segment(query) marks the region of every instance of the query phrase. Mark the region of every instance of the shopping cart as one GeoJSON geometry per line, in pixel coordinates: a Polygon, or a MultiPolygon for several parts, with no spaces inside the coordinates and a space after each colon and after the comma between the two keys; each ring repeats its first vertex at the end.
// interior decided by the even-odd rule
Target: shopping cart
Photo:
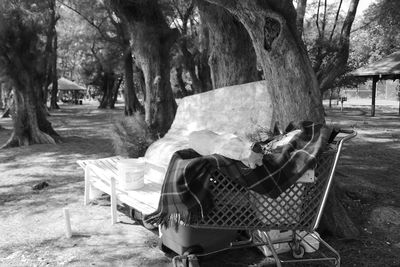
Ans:
{"type": "MultiPolygon", "coordinates": [[[[354,131],[340,130],[339,134],[327,150],[320,155],[314,168],[315,178],[313,182],[303,183],[298,182],[285,191],[277,198],[270,198],[247,189],[233,181],[217,170],[212,177],[211,190],[214,197],[215,206],[204,218],[198,221],[191,221],[189,226],[179,225],[182,229],[164,229],[161,246],[164,249],[174,245],[177,238],[193,234],[190,229],[197,231],[194,239],[204,238],[208,239],[217,234],[225,235],[220,244],[211,249],[207,247],[207,243],[202,248],[202,242],[198,240],[188,247],[182,247],[177,256],[173,258],[174,266],[198,266],[197,257],[204,256],[230,249],[235,249],[253,246],[267,246],[278,267],[283,263],[327,261],[335,266],[340,266],[340,254],[314,232],[318,226],[332,183],[335,171],[343,144],[358,134],[354,131]],[[279,257],[275,247],[280,244],[287,244],[290,248],[293,257],[284,260],[279,257]],[[248,238],[242,241],[231,242],[238,229],[247,233],[248,238]],[[271,238],[271,230],[287,233],[278,238],[271,238]],[[319,255],[310,257],[304,253],[310,250],[314,251],[318,250],[319,255]],[[316,244],[324,244],[325,250],[319,249],[316,244]],[[221,248],[224,242],[227,246],[221,248]],[[313,243],[312,239],[318,241],[313,243]]],[[[215,245],[214,241],[208,242],[215,245]]]]}

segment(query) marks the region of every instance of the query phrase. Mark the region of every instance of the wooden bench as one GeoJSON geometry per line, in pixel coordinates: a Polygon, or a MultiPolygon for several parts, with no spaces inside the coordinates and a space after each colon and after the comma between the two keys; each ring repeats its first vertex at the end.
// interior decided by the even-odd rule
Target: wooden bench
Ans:
{"type": "Polygon", "coordinates": [[[156,177],[156,172],[163,173],[166,171],[166,166],[161,166],[153,164],[150,161],[146,161],[145,166],[145,170],[148,174],[145,179],[145,185],[143,188],[136,190],[124,190],[120,185],[117,166],[122,157],[116,156],[117,157],[112,157],[93,160],[78,160],[77,162],[85,171],[85,180],[84,205],[88,205],[91,200],[96,198],[103,192],[109,194],[111,199],[111,223],[114,224],[117,222],[117,202],[121,202],[131,207],[143,214],[149,214],[157,209],[162,185],[158,180],[151,179],[152,177],[156,177]]]}
{"type": "Polygon", "coordinates": [[[117,164],[121,157],[114,157],[92,160],[81,160],[77,162],[85,171],[85,188],[84,205],[88,204],[91,198],[96,196],[95,191],[105,192],[111,196],[111,215],[112,223],[117,222],[116,207],[119,200],[143,214],[149,214],[157,209],[162,185],[166,170],[173,153],[179,150],[189,148],[189,134],[194,131],[198,131],[206,129],[218,133],[231,133],[246,139],[248,135],[262,128],[267,128],[272,125],[270,113],[272,104],[267,91],[269,86],[263,81],[240,85],[226,87],[195,95],[186,97],[180,101],[174,121],[166,135],[152,144],[147,150],[144,158],[145,162],[144,178],[145,186],[138,190],[124,190],[119,186],[117,164]]]}

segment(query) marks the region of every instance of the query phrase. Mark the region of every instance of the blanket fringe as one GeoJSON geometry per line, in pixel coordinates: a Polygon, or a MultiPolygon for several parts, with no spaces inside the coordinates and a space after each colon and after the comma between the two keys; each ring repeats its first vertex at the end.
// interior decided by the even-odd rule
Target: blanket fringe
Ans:
{"type": "Polygon", "coordinates": [[[162,226],[166,228],[175,227],[176,230],[180,225],[186,226],[189,225],[194,222],[198,221],[202,219],[201,216],[198,216],[193,213],[174,213],[172,214],[162,213],[161,212],[155,215],[150,215],[144,218],[144,222],[151,224],[158,225],[162,226]]]}

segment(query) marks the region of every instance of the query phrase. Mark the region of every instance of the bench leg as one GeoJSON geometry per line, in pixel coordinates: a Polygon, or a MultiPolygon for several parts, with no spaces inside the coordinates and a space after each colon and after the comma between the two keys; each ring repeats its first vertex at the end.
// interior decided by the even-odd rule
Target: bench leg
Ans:
{"type": "Polygon", "coordinates": [[[117,221],[117,205],[116,188],[116,182],[115,178],[111,178],[111,224],[114,225],[117,221]]]}
{"type": "Polygon", "coordinates": [[[91,183],[90,182],[90,167],[87,165],[85,168],[85,178],[84,195],[84,206],[88,205],[90,200],[91,183]]]}
{"type": "Polygon", "coordinates": [[[88,164],[85,168],[85,179],[84,198],[84,204],[85,206],[89,204],[91,200],[93,200],[100,197],[103,193],[103,192],[92,185],[91,180],[94,174],[91,169],[89,165],[88,164]]]}

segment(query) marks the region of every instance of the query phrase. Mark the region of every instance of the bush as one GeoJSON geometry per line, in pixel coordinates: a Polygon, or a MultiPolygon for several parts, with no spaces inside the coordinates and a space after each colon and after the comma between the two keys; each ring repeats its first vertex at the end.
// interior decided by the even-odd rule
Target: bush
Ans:
{"type": "Polygon", "coordinates": [[[143,116],[137,113],[133,116],[125,117],[117,121],[113,125],[112,132],[111,136],[114,149],[116,154],[122,156],[126,157],[133,158],[143,157],[149,145],[155,141],[155,135],[148,127],[144,120],[143,116]]]}

